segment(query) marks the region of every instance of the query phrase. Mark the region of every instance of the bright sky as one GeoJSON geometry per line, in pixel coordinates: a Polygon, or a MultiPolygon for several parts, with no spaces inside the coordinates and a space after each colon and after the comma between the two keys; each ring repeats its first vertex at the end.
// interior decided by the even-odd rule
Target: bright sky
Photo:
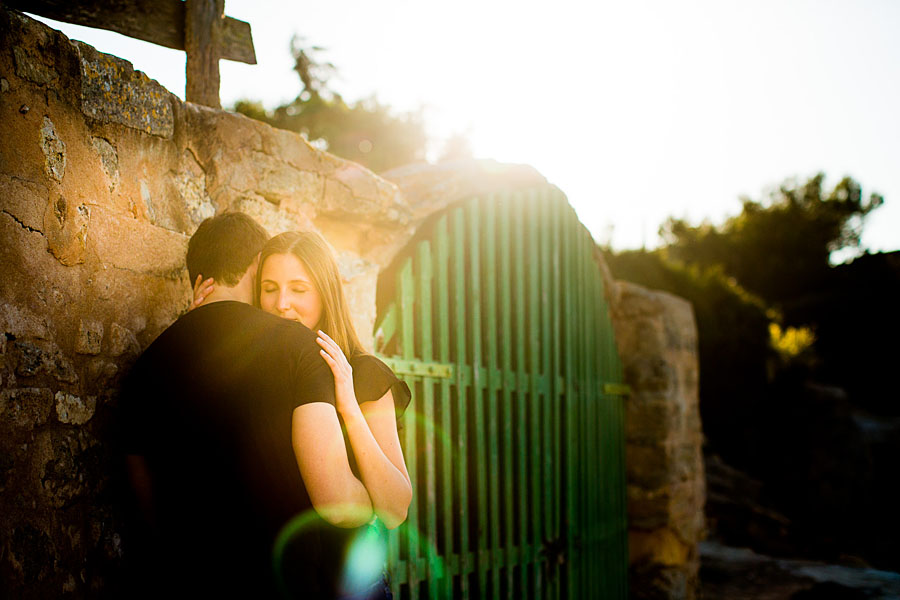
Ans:
{"type": "MultiPolygon", "coordinates": [[[[893,0],[653,1],[612,2],[504,0],[332,0],[325,2],[226,0],[225,14],[251,23],[258,66],[221,61],[221,99],[226,108],[242,97],[262,100],[269,109],[296,97],[301,88],[288,49],[294,32],[328,50],[323,56],[339,68],[333,86],[347,101],[372,95],[401,111],[423,107],[431,136],[439,140],[459,131],[468,134],[476,157],[530,164],[563,190],[596,240],[619,249],[658,245],[657,228],[669,216],[717,222],[740,211],[739,196],[761,197],[765,190],[789,177],[805,178],[824,170],[829,187],[848,174],[862,184],[864,193],[881,192],[887,202],[868,219],[862,244],[873,251],[900,249],[900,22],[900,3],[893,0]]],[[[183,99],[185,54],[106,32],[50,22],[69,36],[126,59],[183,99]]]]}

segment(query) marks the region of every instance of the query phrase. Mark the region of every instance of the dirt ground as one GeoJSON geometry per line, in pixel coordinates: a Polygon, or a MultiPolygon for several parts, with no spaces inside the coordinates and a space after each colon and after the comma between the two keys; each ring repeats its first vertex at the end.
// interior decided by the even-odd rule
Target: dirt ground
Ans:
{"type": "Polygon", "coordinates": [[[701,544],[701,591],[703,600],[809,600],[816,599],[831,600],[900,600],[900,574],[867,568],[799,560],[781,559],[758,554],[748,549],[725,546],[716,542],[708,541],[701,544]]]}

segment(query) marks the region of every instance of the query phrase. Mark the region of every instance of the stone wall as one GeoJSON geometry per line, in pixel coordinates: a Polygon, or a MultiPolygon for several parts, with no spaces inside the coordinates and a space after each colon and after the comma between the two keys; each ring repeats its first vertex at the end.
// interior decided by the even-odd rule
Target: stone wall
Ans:
{"type": "Polygon", "coordinates": [[[697,328],[690,303],[668,293],[650,290],[631,283],[617,281],[612,304],[612,315],[626,383],[632,387],[632,393],[626,402],[626,459],[630,560],[630,589],[632,598],[661,599],[692,599],[698,597],[699,544],[704,534],[705,479],[701,446],[702,434],[699,414],[697,328]]]}
{"type": "Polygon", "coordinates": [[[12,10],[0,9],[0,331],[0,597],[92,596],[110,586],[107,577],[121,561],[120,520],[115,510],[111,443],[118,379],[137,355],[188,306],[191,291],[183,264],[187,239],[203,218],[232,207],[252,214],[272,233],[298,228],[320,230],[337,251],[359,332],[371,333],[375,314],[375,288],[379,266],[414,228],[396,187],[358,165],[313,149],[301,137],[240,116],[184,103],[123,60],[100,53],[12,10]]]}

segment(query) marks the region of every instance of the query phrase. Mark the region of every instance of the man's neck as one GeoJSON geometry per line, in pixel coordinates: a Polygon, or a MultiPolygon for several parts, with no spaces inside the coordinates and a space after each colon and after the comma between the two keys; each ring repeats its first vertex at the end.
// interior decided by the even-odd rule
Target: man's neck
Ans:
{"type": "Polygon", "coordinates": [[[227,301],[235,301],[247,304],[251,304],[251,297],[247,290],[243,289],[244,286],[240,285],[233,287],[226,287],[217,283],[212,292],[206,298],[203,303],[203,306],[214,302],[227,301]]]}

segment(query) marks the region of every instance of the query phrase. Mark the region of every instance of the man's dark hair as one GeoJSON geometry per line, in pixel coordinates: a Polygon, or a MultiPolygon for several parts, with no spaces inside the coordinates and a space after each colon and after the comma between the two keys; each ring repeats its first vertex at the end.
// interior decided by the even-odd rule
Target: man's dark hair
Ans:
{"type": "Polygon", "coordinates": [[[192,285],[200,273],[204,279],[211,277],[218,283],[228,286],[236,286],[269,237],[265,229],[249,216],[240,212],[228,212],[204,220],[189,240],[186,261],[192,285]]]}

